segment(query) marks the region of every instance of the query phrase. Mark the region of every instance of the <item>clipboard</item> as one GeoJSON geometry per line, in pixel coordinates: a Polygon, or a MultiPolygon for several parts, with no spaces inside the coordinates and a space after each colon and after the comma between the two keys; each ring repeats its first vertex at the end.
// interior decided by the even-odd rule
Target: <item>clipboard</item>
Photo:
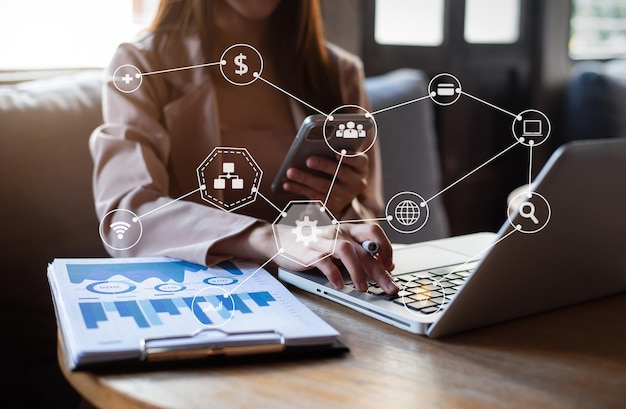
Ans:
{"type": "Polygon", "coordinates": [[[141,361],[156,362],[201,359],[217,356],[236,356],[257,354],[276,353],[284,351],[285,347],[285,337],[277,331],[273,330],[254,332],[239,332],[229,333],[220,329],[209,331],[217,331],[225,335],[228,341],[206,340],[192,346],[188,342],[182,344],[175,342],[181,340],[187,341],[198,336],[208,330],[199,330],[195,333],[188,336],[168,337],[161,337],[142,340],[141,347],[141,361]],[[237,336],[243,336],[241,340],[237,341],[237,336]],[[250,339],[249,335],[254,335],[254,340],[250,339]]]}
{"type": "Polygon", "coordinates": [[[324,358],[339,357],[349,352],[349,347],[338,338],[327,344],[299,346],[286,346],[282,335],[268,331],[268,335],[276,335],[279,339],[269,339],[255,343],[243,343],[239,345],[216,344],[210,345],[199,345],[193,348],[186,347],[158,346],[148,346],[151,342],[168,340],[164,339],[145,340],[140,359],[124,358],[87,364],[76,364],[70,360],[62,335],[59,330],[58,338],[61,360],[70,371],[88,371],[101,374],[125,372],[142,372],[168,369],[235,365],[272,363],[284,361],[296,361],[313,360],[324,358]]]}
{"type": "Polygon", "coordinates": [[[347,352],[348,348],[338,339],[339,333],[297,299],[273,276],[256,264],[245,261],[231,261],[215,267],[207,267],[165,257],[147,258],[93,259],[56,259],[48,266],[48,278],[53,298],[63,353],[68,370],[119,368],[147,369],[162,366],[233,362],[267,357],[271,359],[295,359],[300,355],[308,357],[334,355],[347,352]],[[218,287],[226,294],[222,297],[202,295],[205,289],[218,287]],[[215,322],[220,316],[229,318],[219,325],[215,322]]]}

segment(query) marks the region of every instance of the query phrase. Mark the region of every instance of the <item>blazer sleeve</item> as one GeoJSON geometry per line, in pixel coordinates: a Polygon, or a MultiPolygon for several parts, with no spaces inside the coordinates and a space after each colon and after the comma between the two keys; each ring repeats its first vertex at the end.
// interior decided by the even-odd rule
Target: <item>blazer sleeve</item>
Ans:
{"type": "Polygon", "coordinates": [[[93,192],[97,216],[108,225],[117,220],[125,220],[131,212],[139,218],[141,225],[132,227],[141,229],[140,240],[127,248],[108,245],[115,242],[115,233],[105,226],[99,230],[111,256],[169,256],[200,264],[214,264],[231,257],[226,254],[210,254],[211,246],[221,239],[235,235],[251,226],[257,219],[242,215],[225,212],[217,208],[170,195],[170,175],[168,171],[168,162],[170,157],[171,137],[164,123],[163,110],[171,91],[164,76],[153,76],[134,92],[119,92],[113,81],[113,74],[118,67],[129,64],[146,73],[158,66],[156,53],[150,52],[140,43],[128,43],[120,46],[115,53],[107,70],[103,93],[103,124],[91,133],[89,149],[94,163],[93,174],[93,192]]]}
{"type": "MultiPolygon", "coordinates": [[[[357,220],[379,218],[383,216],[384,208],[382,181],[382,168],[380,148],[377,136],[373,141],[366,140],[365,146],[372,146],[366,151],[369,161],[369,171],[367,177],[367,187],[364,192],[356,197],[341,218],[345,220],[357,220]]],[[[331,53],[336,56],[340,78],[340,84],[344,103],[356,105],[370,112],[371,108],[365,87],[365,76],[362,61],[357,57],[329,43],[331,53]]]]}

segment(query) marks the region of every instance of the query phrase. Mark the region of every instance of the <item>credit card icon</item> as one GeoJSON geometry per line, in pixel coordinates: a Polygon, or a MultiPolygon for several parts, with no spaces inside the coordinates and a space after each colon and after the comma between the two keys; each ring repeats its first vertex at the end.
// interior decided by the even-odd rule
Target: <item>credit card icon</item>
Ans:
{"type": "Polygon", "coordinates": [[[450,83],[441,83],[437,85],[437,95],[440,96],[454,96],[455,92],[455,88],[454,84],[450,83]]]}

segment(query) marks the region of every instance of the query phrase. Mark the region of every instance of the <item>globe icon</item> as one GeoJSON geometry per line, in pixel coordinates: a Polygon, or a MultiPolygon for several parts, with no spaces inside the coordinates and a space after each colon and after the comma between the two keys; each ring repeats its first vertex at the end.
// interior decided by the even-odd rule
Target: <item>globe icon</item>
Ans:
{"type": "Polygon", "coordinates": [[[414,224],[418,221],[420,214],[420,210],[418,205],[414,201],[406,199],[400,202],[396,206],[394,211],[396,220],[401,224],[405,226],[410,226],[414,224]]]}

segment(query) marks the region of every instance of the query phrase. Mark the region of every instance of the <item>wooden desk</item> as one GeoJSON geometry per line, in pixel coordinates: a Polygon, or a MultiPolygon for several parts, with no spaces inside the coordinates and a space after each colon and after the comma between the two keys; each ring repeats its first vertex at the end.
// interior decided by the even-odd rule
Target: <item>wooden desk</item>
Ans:
{"type": "Polygon", "coordinates": [[[178,369],[152,372],[100,375],[84,372],[68,372],[59,349],[59,361],[68,380],[88,401],[100,408],[250,408],[402,408],[495,407],[580,408],[624,408],[626,404],[626,295],[620,295],[469,332],[440,340],[433,340],[404,332],[335,304],[292,288],[299,298],[341,332],[343,340],[352,351],[341,357],[296,361],[178,369]]]}

